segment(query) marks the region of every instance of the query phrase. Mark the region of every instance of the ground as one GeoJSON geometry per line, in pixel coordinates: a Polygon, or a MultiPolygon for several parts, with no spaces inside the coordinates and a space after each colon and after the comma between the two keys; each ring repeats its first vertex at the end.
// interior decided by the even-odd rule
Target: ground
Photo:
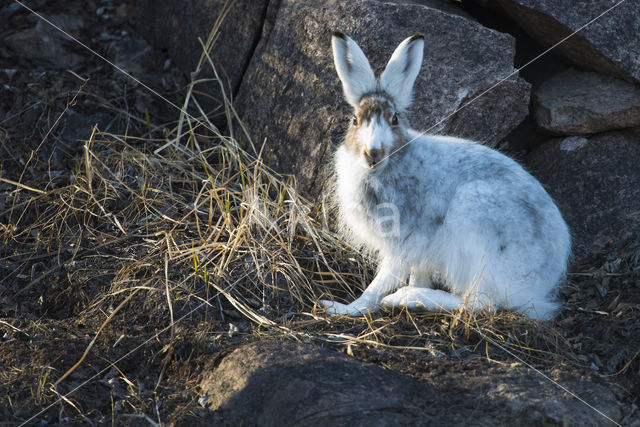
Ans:
{"type": "Polygon", "coordinates": [[[166,100],[118,72],[110,64],[68,39],[52,36],[43,50],[41,35],[57,33],[17,3],[5,2],[0,7],[0,39],[15,41],[0,44],[0,278],[0,419],[4,425],[47,423],[204,424],[207,414],[198,400],[203,396],[198,386],[203,367],[214,364],[243,343],[265,339],[303,338],[305,342],[339,351],[443,388],[468,386],[473,375],[461,375],[454,386],[441,380],[444,371],[478,372],[500,363],[525,363],[562,377],[584,377],[608,386],[624,407],[622,424],[637,423],[637,397],[640,391],[640,233],[621,233],[619,243],[573,267],[560,296],[565,308],[554,322],[537,323],[508,312],[495,315],[381,313],[367,319],[329,319],[314,304],[323,297],[352,300],[372,277],[372,266],[321,224],[323,209],[310,210],[289,185],[290,181],[270,172],[266,165],[243,154],[236,139],[217,131],[191,101],[187,118],[168,102],[183,106],[189,80],[162,52],[150,49],[136,34],[133,2],[30,1],[30,6],[61,24],[96,52],[129,69],[166,100]],[[182,137],[170,144],[180,130],[182,137]]]}

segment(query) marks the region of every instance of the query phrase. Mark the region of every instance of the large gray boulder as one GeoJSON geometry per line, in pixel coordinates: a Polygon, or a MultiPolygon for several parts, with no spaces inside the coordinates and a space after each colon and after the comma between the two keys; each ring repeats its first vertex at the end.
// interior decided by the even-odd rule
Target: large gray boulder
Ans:
{"type": "Polygon", "coordinates": [[[304,193],[317,195],[326,179],[325,165],[330,161],[330,155],[345,133],[351,110],[343,99],[341,86],[334,68],[330,40],[332,31],[339,30],[353,37],[367,54],[375,70],[383,68],[396,46],[405,38],[417,32],[425,34],[426,43],[423,67],[416,83],[412,121],[414,128],[472,138],[493,145],[517,126],[528,113],[529,84],[516,77],[510,79],[451,118],[438,122],[513,72],[514,40],[511,36],[488,29],[470,19],[422,5],[405,3],[401,4],[368,0],[342,1],[307,1],[283,0],[272,30],[263,36],[243,80],[235,105],[255,143],[258,147],[266,140],[268,163],[281,172],[295,174],[304,193]]]}
{"type": "Polygon", "coordinates": [[[640,125],[640,86],[628,82],[620,79],[591,72],[583,72],[571,69],[556,75],[534,90],[533,96],[535,116],[538,127],[542,130],[552,133],[566,135],[577,135],[588,134],[640,125]]]}
{"type": "Polygon", "coordinates": [[[201,403],[216,413],[212,420],[225,424],[265,426],[306,425],[427,425],[437,421],[421,408],[423,402],[434,401],[438,392],[428,384],[419,382],[373,365],[365,365],[342,354],[309,346],[299,345],[288,342],[266,341],[243,346],[229,355],[214,369],[204,373],[200,386],[204,396],[201,403]]]}
{"type": "MultiPolygon", "coordinates": [[[[640,8],[637,1],[625,1],[567,40],[554,49],[553,53],[565,58],[580,67],[632,81],[640,82],[640,8]]],[[[611,0],[587,0],[576,2],[569,0],[497,0],[503,9],[532,37],[545,47],[549,47],[560,41],[618,3],[611,0]]]]}
{"type": "Polygon", "coordinates": [[[426,355],[423,363],[434,365],[425,381],[420,381],[374,365],[362,363],[343,354],[309,345],[273,340],[243,345],[228,355],[214,368],[205,367],[199,386],[202,393],[199,403],[211,411],[201,415],[205,421],[217,425],[241,425],[264,426],[298,425],[303,426],[328,425],[346,426],[433,425],[515,425],[523,420],[532,425],[571,425],[592,426],[607,425],[607,420],[598,410],[616,421],[623,415],[615,395],[605,386],[577,377],[556,378],[565,387],[595,407],[598,411],[591,409],[548,379],[552,375],[547,372],[545,377],[516,363],[503,366],[488,362],[434,359],[426,355]]]}
{"type": "Polygon", "coordinates": [[[640,129],[623,131],[614,131],[585,137],[575,136],[553,140],[544,144],[532,154],[528,164],[531,171],[546,187],[559,206],[571,230],[573,238],[574,262],[580,263],[589,257],[600,253],[622,238],[626,233],[640,228],[640,146],[640,129]]]}
{"type": "MultiPolygon", "coordinates": [[[[199,39],[206,43],[211,31],[217,26],[218,30],[210,53],[219,73],[228,96],[235,94],[260,36],[269,0],[237,0],[233,2],[226,0],[186,0],[182,1],[162,0],[137,0],[136,5],[136,24],[138,32],[158,48],[166,48],[170,56],[181,69],[187,72],[194,71],[201,57],[203,50],[199,39]]],[[[221,94],[217,82],[201,85],[199,89],[210,97],[207,107],[221,110],[221,94]]],[[[213,78],[206,60],[202,74],[198,78],[213,78]]],[[[214,117],[214,121],[221,124],[220,117],[214,117]]]]}

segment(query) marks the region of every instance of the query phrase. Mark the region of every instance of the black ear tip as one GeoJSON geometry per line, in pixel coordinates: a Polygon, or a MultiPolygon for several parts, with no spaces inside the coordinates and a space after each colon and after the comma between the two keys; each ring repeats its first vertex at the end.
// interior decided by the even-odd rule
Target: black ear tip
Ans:
{"type": "Polygon", "coordinates": [[[424,35],[421,33],[417,33],[410,37],[410,42],[412,42],[416,40],[424,40],[424,35]]]}
{"type": "Polygon", "coordinates": [[[346,38],[345,34],[339,31],[333,31],[332,36],[335,37],[345,40],[346,40],[346,38]]]}

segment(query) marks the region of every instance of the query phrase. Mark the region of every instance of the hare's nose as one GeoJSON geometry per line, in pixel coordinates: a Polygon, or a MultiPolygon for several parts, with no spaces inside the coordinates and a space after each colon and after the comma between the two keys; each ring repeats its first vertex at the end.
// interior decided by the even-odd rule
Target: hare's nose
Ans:
{"type": "Polygon", "coordinates": [[[372,167],[374,166],[382,160],[384,154],[384,150],[380,149],[365,149],[364,152],[365,159],[371,168],[372,167]]]}

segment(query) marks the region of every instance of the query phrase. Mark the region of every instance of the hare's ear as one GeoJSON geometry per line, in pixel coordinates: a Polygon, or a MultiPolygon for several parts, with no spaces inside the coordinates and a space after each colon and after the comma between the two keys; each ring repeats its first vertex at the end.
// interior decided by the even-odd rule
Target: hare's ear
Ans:
{"type": "Polygon", "coordinates": [[[332,38],[332,46],[335,66],[339,77],[342,83],[346,100],[355,108],[356,108],[363,95],[376,90],[376,79],[368,60],[363,52],[357,44],[349,37],[339,32],[334,32],[332,38]]]}
{"type": "Polygon", "coordinates": [[[424,45],[424,36],[421,34],[416,34],[404,40],[397,48],[396,48],[380,78],[380,82],[381,88],[393,98],[397,108],[403,112],[411,105],[412,99],[413,86],[422,64],[424,45]]]}

